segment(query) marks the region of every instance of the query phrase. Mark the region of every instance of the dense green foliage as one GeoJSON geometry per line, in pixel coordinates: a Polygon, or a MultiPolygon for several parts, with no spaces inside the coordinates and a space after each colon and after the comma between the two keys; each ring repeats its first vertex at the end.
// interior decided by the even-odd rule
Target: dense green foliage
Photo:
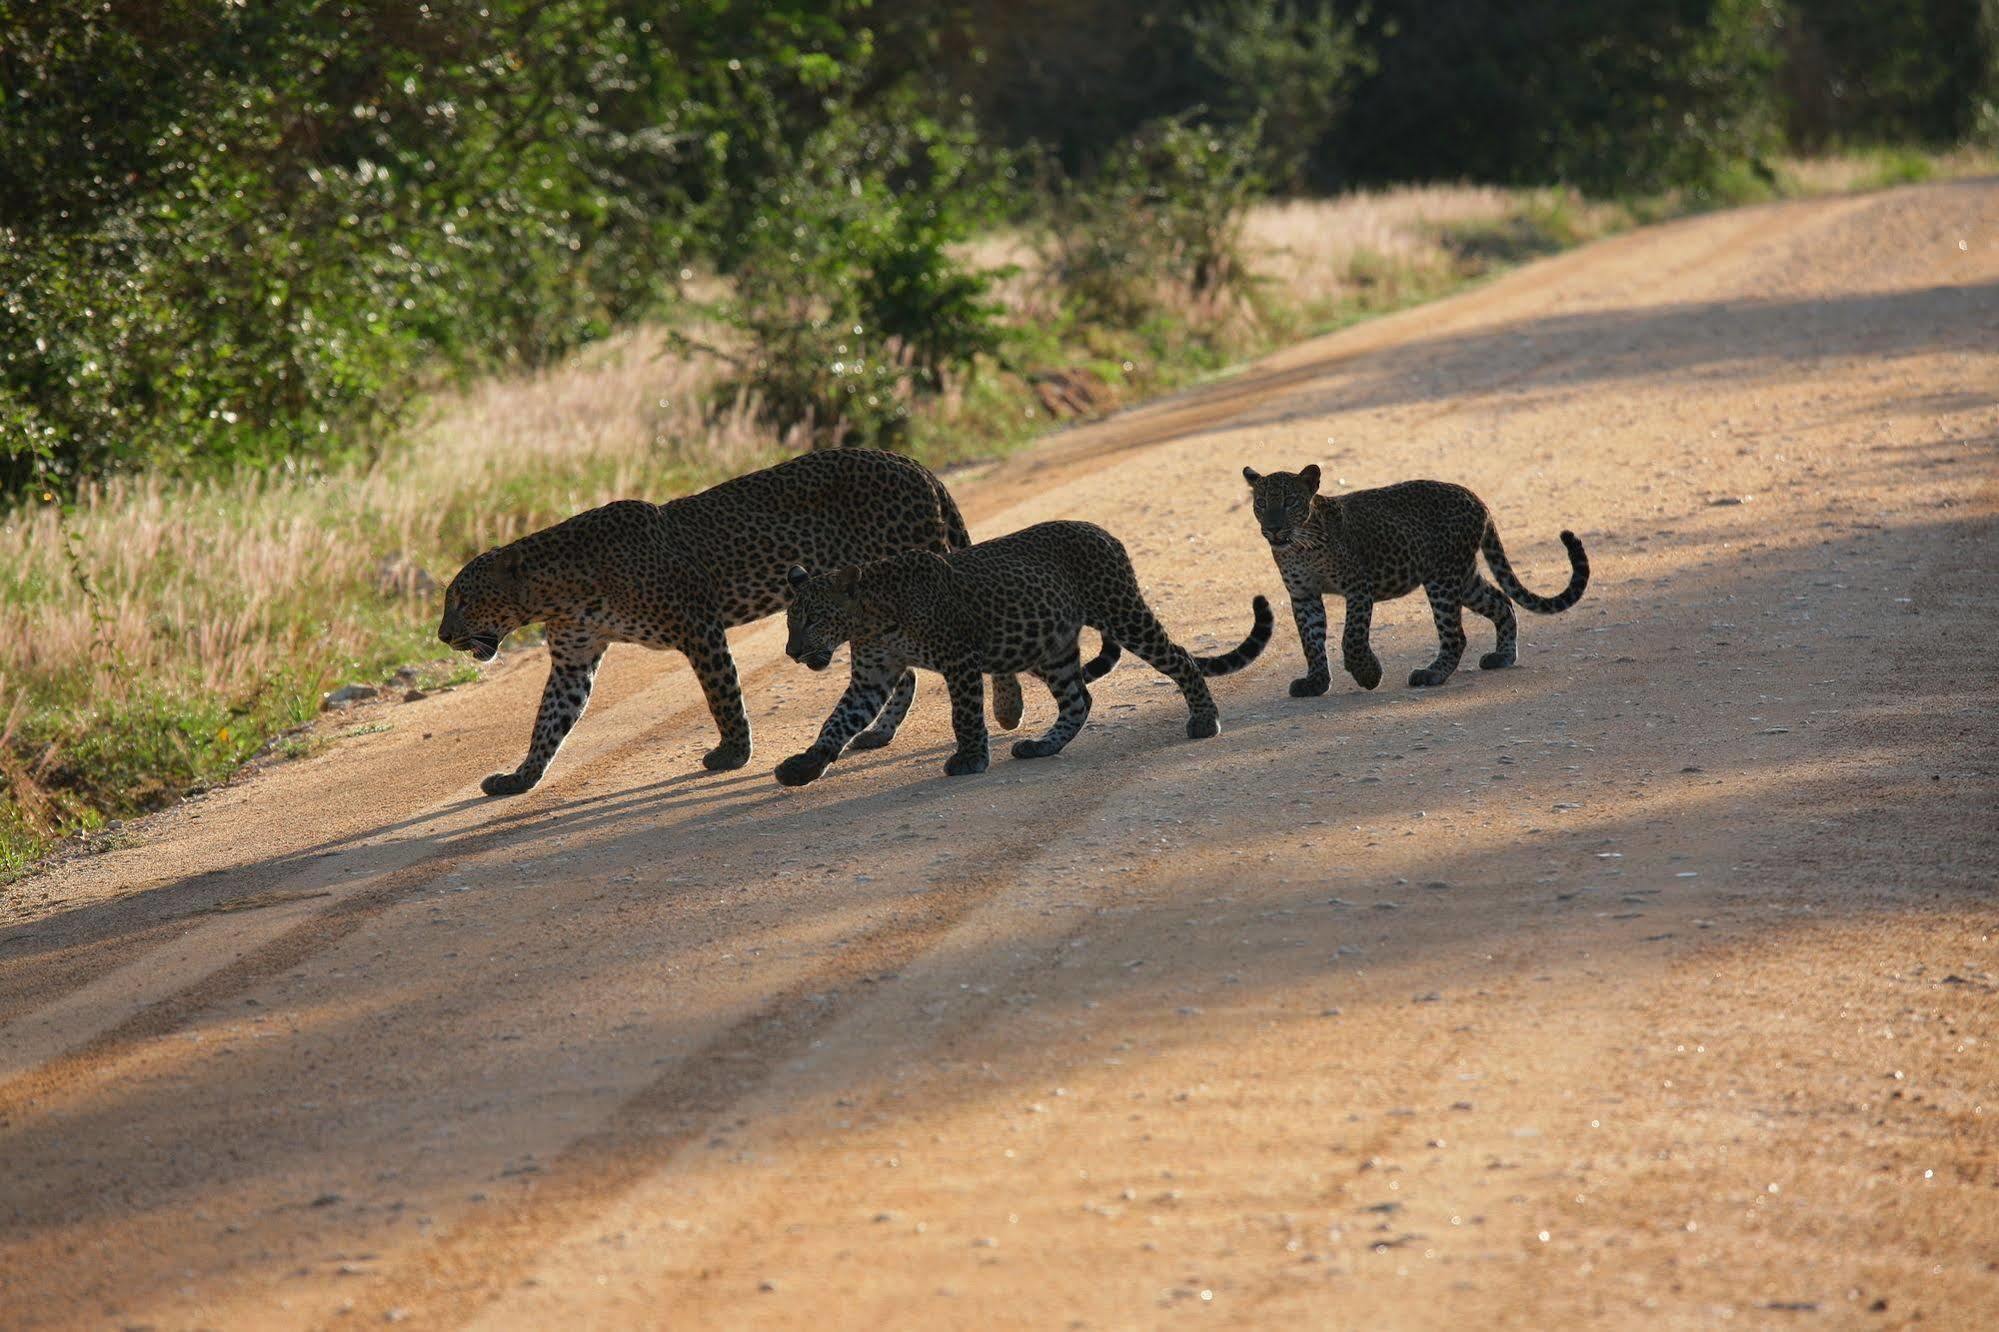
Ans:
{"type": "Polygon", "coordinates": [[[691,278],[721,277],[725,298],[691,303],[731,333],[737,392],[776,424],[813,443],[895,438],[916,401],[1009,355],[982,277],[951,257],[974,226],[998,215],[1056,228],[1079,315],[1124,319],[1160,280],[1228,287],[1227,220],[1254,179],[1291,191],[1370,181],[1460,177],[1616,192],[1706,188],[1756,170],[1780,142],[1906,138],[1935,142],[1993,130],[1999,0],[1367,0],[1204,0],[1138,8],[1116,0],[452,0],[150,0],[0,0],[0,493],[55,489],[115,466],[313,465],[391,439],[394,417],[435,376],[493,363],[534,363],[671,304],[691,278]],[[1127,206],[1145,234],[1120,241],[1111,222],[1127,206]]]}
{"type": "Polygon", "coordinates": [[[185,0],[122,7],[93,0],[9,0],[0,32],[0,162],[0,481],[16,488],[39,469],[70,477],[119,462],[310,460],[380,435],[364,428],[397,409],[430,366],[548,358],[656,301],[695,256],[717,259],[770,207],[769,185],[837,112],[853,113],[873,43],[852,5],[799,0],[657,6],[626,0],[493,0],[481,6],[378,0],[280,0],[244,6],[185,0]]]}

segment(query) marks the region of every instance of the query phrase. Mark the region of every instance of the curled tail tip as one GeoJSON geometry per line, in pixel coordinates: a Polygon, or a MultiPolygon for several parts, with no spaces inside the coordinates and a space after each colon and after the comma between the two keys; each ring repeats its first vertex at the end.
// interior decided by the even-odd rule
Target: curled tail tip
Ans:
{"type": "Polygon", "coordinates": [[[1574,532],[1566,529],[1560,532],[1560,539],[1565,546],[1572,550],[1577,550],[1581,548],[1581,542],[1574,532]]]}
{"type": "Polygon", "coordinates": [[[1272,615],[1270,603],[1264,595],[1258,594],[1253,597],[1252,607],[1255,618],[1261,620],[1272,615]]]}

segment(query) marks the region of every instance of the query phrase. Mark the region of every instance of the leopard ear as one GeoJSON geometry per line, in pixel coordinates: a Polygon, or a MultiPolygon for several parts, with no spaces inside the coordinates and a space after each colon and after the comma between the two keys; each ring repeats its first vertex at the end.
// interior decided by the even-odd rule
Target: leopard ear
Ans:
{"type": "Polygon", "coordinates": [[[809,579],[810,575],[807,569],[800,565],[794,564],[789,567],[786,576],[789,587],[794,590],[798,589],[809,579]]]}
{"type": "Polygon", "coordinates": [[[1256,484],[1262,479],[1261,474],[1257,472],[1252,468],[1248,466],[1242,467],[1242,473],[1246,481],[1252,486],[1256,484]]]}
{"type": "Polygon", "coordinates": [[[850,567],[835,571],[830,577],[828,589],[833,601],[844,610],[853,614],[861,613],[863,609],[862,603],[856,596],[857,570],[850,567]]]}
{"type": "Polygon", "coordinates": [[[527,575],[525,554],[515,544],[501,549],[496,558],[494,568],[498,578],[504,585],[517,586],[527,575]]]}
{"type": "Polygon", "coordinates": [[[1297,474],[1310,493],[1317,493],[1321,479],[1321,470],[1317,464],[1308,464],[1297,474]]]}

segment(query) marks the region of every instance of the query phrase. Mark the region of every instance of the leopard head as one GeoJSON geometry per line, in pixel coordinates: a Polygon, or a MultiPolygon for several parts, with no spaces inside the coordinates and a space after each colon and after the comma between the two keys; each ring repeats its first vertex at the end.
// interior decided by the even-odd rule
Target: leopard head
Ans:
{"type": "Polygon", "coordinates": [[[786,574],[791,596],[786,611],[788,635],[786,651],[790,657],[817,672],[826,669],[836,648],[842,643],[881,632],[888,627],[884,608],[866,596],[860,585],[860,569],[850,568],[814,575],[801,566],[792,566],[786,574]]]}
{"type": "Polygon", "coordinates": [[[491,661],[507,634],[536,618],[530,607],[530,578],[524,553],[516,544],[487,551],[466,564],[448,586],[437,637],[453,649],[470,653],[479,662],[491,661]]]}
{"type": "Polygon", "coordinates": [[[1274,551],[1311,544],[1312,501],[1319,489],[1321,474],[1317,464],[1310,464],[1296,473],[1261,474],[1246,466],[1242,473],[1251,487],[1253,510],[1264,536],[1274,551]]]}

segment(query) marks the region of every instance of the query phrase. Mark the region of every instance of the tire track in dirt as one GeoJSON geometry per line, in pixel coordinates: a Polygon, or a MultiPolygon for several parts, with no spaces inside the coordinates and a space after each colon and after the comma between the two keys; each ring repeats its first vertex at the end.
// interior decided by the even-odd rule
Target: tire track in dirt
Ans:
{"type": "MultiPolygon", "coordinates": [[[[841,945],[838,957],[786,986],[623,1102],[603,1126],[570,1142],[522,1197],[493,1204],[489,1214],[458,1228],[368,1289],[365,1304],[374,1318],[414,1319],[421,1326],[453,1325],[468,1319],[505,1290],[494,1274],[523,1268],[549,1244],[619,1198],[643,1178],[665,1167],[732,1107],[766,1086],[785,1063],[805,1052],[820,1035],[870,1002],[869,984],[890,980],[1017,881],[1009,865],[933,879],[922,906],[841,945]]],[[[1089,824],[1112,798],[1145,775],[1127,768],[1131,776],[1098,784],[1081,800],[1069,790],[1044,789],[1032,808],[1018,813],[1052,845],[1089,824]]]]}

